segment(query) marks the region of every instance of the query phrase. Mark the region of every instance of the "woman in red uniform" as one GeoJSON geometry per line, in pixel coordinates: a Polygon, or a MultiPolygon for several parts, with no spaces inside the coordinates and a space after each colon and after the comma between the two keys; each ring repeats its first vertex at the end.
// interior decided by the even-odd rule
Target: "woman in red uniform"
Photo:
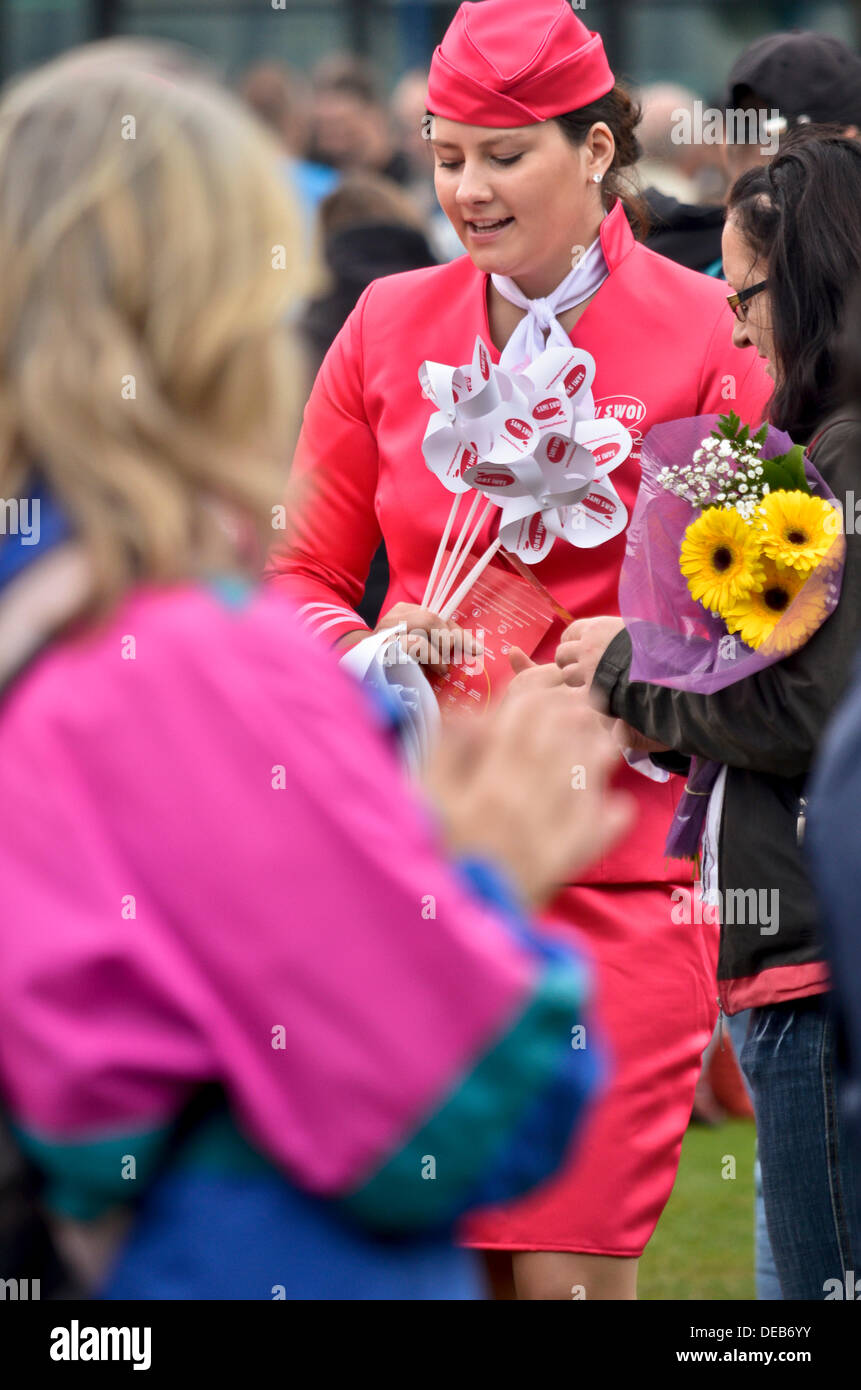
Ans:
{"type": "MultiPolygon", "coordinates": [[[[630,513],[639,483],[639,439],[659,421],[733,408],[745,420],[759,422],[771,386],[758,360],[750,362],[730,344],[732,324],[722,285],[650,252],[635,240],[622,202],[619,172],[637,158],[635,109],[613,79],[600,39],[584,27],[564,0],[532,0],[527,27],[519,0],[462,4],[431,64],[428,103],[439,199],[469,253],[447,265],[389,277],[367,289],[322,365],[308,405],[292,476],[298,516],[289,544],[273,562],[271,579],[292,593],[314,630],[342,648],[367,635],[356,613],[371,557],[383,537],[392,577],[381,623],[428,631],[444,624],[420,604],[451,498],[424,465],[421,444],[431,409],[416,383],[424,359],[454,365],[470,361],[477,333],[512,366],[540,352],[545,333],[565,335],[595,358],[595,413],[623,420],[636,445],[612,480],[630,513]]],[[[529,1298],[635,1298],[637,1261],[671,1192],[702,1053],[715,1023],[716,926],[674,924],[671,894],[685,868],[666,862],[662,849],[677,793],[627,767],[618,776],[637,798],[639,816],[628,838],[555,901],[549,929],[574,935],[595,959],[598,990],[597,1022],[611,1041],[614,1083],[587,1123],[576,1160],[563,1175],[526,1200],[473,1217],[463,1233],[466,1243],[512,1255],[517,1296],[529,1298]]],[[[617,584],[626,539],[622,533],[591,550],[558,542],[534,571],[555,598],[578,617],[618,613],[617,584]]],[[[536,662],[552,662],[562,624],[550,630],[535,653],[536,662]]]]}

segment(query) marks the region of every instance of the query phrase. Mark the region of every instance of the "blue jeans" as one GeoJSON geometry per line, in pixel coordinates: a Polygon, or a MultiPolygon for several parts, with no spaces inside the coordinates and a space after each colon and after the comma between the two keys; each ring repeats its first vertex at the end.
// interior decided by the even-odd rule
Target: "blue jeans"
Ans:
{"type": "Polygon", "coordinates": [[[837,1105],[833,1028],[824,994],[752,1010],[750,1028],[739,1059],[753,1095],[769,1239],[785,1300],[824,1300],[830,1279],[845,1282],[846,1272],[860,1268],[861,1244],[849,1142],[837,1105]]]}
{"type": "MultiPolygon", "coordinates": [[[[754,1164],[754,1234],[756,1299],[760,1301],[775,1301],[783,1299],[776,1271],[769,1241],[762,1189],[761,1165],[757,1148],[754,1164]]],[[[742,1051],[750,1023],[749,1011],[745,1010],[738,1014],[725,1017],[725,1023],[729,1031],[736,1058],[740,1060],[742,1051]]],[[[745,1082],[749,1096],[751,1088],[745,1082]]]]}

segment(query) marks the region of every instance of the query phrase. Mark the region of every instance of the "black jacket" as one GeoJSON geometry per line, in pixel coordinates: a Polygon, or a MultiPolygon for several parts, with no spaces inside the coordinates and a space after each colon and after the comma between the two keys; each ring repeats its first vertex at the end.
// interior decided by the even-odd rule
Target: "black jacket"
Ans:
{"type": "Polygon", "coordinates": [[[593,687],[603,692],[611,713],[679,754],[718,760],[728,767],[721,825],[718,870],[722,904],[734,903],[722,926],[718,974],[721,999],[726,1013],[821,992],[828,987],[815,903],[799,842],[799,822],[809,770],[827,722],[848,685],[853,659],[861,641],[861,506],[855,534],[854,493],[861,499],[861,413],[846,410],[832,417],[815,436],[809,456],[846,510],[846,560],[840,601],[834,613],[799,651],[748,679],[706,697],[630,680],[631,642],[625,631],[609,645],[597,670],[593,687]],[[776,890],[776,918],[765,926],[750,894],[776,890]]]}
{"type": "Polygon", "coordinates": [[[648,208],[650,227],[645,243],[649,248],[681,264],[698,271],[716,273],[714,266],[720,266],[722,251],[721,247],[725,208],[721,205],[700,205],[684,204],[651,186],[644,191],[643,198],[648,208]]]}

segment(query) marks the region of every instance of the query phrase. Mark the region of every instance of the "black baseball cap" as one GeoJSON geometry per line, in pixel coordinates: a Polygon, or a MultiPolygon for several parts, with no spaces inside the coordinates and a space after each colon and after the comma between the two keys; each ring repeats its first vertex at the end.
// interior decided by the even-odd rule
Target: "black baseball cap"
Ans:
{"type": "Polygon", "coordinates": [[[745,109],[745,93],[752,93],[771,107],[776,107],[791,125],[809,122],[861,126],[861,58],[840,40],[822,33],[796,30],[765,36],[744,51],[733,66],[728,77],[728,108],[745,109]]]}

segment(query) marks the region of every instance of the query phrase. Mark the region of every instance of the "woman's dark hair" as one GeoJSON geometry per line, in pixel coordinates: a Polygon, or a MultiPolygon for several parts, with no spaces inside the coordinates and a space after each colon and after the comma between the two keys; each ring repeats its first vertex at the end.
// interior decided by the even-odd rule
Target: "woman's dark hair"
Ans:
{"type": "Polygon", "coordinates": [[[642,153],[635,131],[642,114],[641,108],[621,85],[616,84],[609,93],[586,106],[554,118],[573,145],[579,146],[584,143],[592,126],[599,122],[605,123],[613,134],[615,145],[613,161],[605,173],[603,181],[603,198],[608,210],[617,199],[622,202],[637,235],[642,238],[647,234],[649,227],[648,210],[634,183],[625,177],[624,171],[634,166],[642,153]]]}
{"type": "Polygon", "coordinates": [[[769,410],[771,421],[801,442],[809,439],[819,423],[841,403],[840,358],[848,295],[861,274],[861,142],[826,133],[820,129],[794,131],[771,164],[745,172],[733,185],[727,201],[728,212],[751,251],[751,264],[761,260],[767,267],[776,367],[776,384],[769,410]]]}
{"type": "Polygon", "coordinates": [[[861,407],[861,278],[857,278],[854,289],[847,302],[844,335],[841,347],[841,405],[861,407]]]}

